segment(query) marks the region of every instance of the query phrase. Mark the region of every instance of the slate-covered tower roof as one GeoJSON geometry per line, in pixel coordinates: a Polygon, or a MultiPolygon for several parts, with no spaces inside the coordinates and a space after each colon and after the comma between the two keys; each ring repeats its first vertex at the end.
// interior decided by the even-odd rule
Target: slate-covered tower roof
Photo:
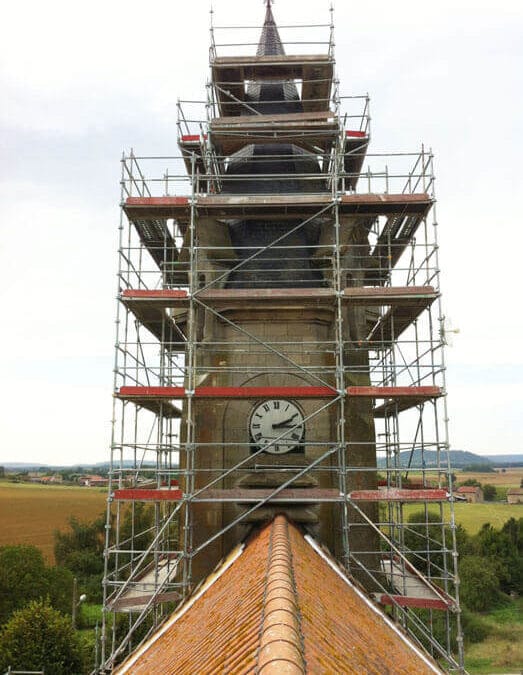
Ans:
{"type": "MultiPolygon", "coordinates": [[[[301,112],[302,108],[295,82],[266,82],[260,83],[251,83],[247,90],[247,98],[250,108],[265,114],[292,112],[301,112]]],[[[263,26],[257,50],[257,56],[267,56],[284,55],[285,51],[279,33],[272,11],[270,2],[268,2],[263,26]]]]}
{"type": "MultiPolygon", "coordinates": [[[[274,194],[290,192],[325,192],[325,183],[321,180],[304,182],[298,175],[319,173],[318,161],[314,155],[294,144],[249,144],[230,158],[227,174],[235,180],[224,181],[224,192],[248,194],[274,194]],[[276,175],[278,178],[257,180],[262,175],[276,175]],[[281,179],[282,174],[289,174],[289,179],[281,179]],[[244,181],[238,178],[243,175],[247,176],[244,181]]],[[[281,245],[284,249],[268,251],[258,256],[256,260],[243,266],[241,273],[233,273],[228,280],[228,288],[244,288],[261,285],[265,287],[313,287],[322,285],[321,274],[312,268],[308,247],[317,243],[318,230],[312,225],[292,234],[281,241],[281,245]]],[[[248,83],[245,111],[241,114],[290,114],[302,111],[302,106],[295,83],[291,81],[264,81],[248,83]]],[[[230,225],[231,240],[240,258],[248,258],[257,247],[266,246],[292,229],[299,222],[255,221],[240,221],[230,225]]],[[[269,1],[257,50],[257,56],[285,55],[285,51],[274,18],[269,1]]]]}

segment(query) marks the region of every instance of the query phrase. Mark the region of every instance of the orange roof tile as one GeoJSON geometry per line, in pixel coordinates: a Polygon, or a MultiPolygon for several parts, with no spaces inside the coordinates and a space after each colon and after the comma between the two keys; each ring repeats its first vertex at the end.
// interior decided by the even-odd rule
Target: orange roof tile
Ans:
{"type": "Polygon", "coordinates": [[[419,675],[442,672],[437,665],[407,638],[341,571],[330,557],[322,551],[310,537],[306,537],[283,516],[279,516],[256,534],[246,546],[239,545],[222,564],[164,624],[151,638],[120,666],[116,673],[148,674],[241,673],[257,672],[265,675],[277,675],[306,673],[415,673],[419,675]]]}

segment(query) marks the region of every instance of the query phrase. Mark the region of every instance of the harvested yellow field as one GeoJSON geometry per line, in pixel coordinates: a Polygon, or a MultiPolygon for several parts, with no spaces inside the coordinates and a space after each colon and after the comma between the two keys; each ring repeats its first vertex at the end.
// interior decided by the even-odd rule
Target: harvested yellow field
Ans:
{"type": "Polygon", "coordinates": [[[504,487],[508,488],[515,487],[519,487],[520,483],[523,478],[523,467],[517,467],[515,468],[508,468],[504,470],[498,468],[493,472],[482,473],[478,472],[464,472],[460,470],[455,470],[456,480],[459,482],[463,482],[469,479],[474,479],[483,484],[490,484],[499,487],[504,487]]]}
{"type": "Polygon", "coordinates": [[[66,529],[69,517],[74,516],[82,521],[90,521],[105,512],[107,489],[67,486],[53,486],[0,482],[0,545],[13,544],[30,544],[39,547],[48,561],[54,563],[53,546],[53,534],[56,529],[66,529]]]}

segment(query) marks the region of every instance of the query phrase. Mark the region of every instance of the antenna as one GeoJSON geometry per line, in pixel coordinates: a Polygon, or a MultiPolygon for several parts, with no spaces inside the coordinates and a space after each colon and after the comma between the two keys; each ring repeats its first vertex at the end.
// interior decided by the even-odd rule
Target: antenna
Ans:
{"type": "Polygon", "coordinates": [[[452,347],[453,345],[453,340],[452,336],[460,333],[460,328],[454,327],[453,323],[450,317],[443,315],[441,323],[440,335],[443,343],[447,346],[452,347]]]}

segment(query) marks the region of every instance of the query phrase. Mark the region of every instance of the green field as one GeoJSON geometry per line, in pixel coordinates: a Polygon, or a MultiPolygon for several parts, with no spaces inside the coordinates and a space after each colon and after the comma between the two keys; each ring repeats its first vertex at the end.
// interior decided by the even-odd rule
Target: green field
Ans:
{"type": "MultiPolygon", "coordinates": [[[[486,502],[477,504],[461,503],[456,503],[454,506],[456,523],[462,526],[471,535],[476,534],[481,528],[484,523],[489,523],[494,527],[498,529],[502,527],[505,522],[511,518],[519,518],[523,517],[523,504],[510,505],[502,502],[486,502]]],[[[405,515],[419,511],[424,508],[422,504],[410,504],[405,507],[405,515]]],[[[445,518],[448,522],[450,506],[446,503],[444,506],[445,518]]],[[[429,509],[438,514],[438,507],[432,505],[429,509]]]]}
{"type": "Polygon", "coordinates": [[[83,521],[91,521],[105,511],[107,490],[103,489],[71,486],[55,486],[25,483],[14,483],[0,481],[0,545],[11,544],[31,544],[39,547],[49,562],[54,562],[53,549],[53,534],[55,529],[66,529],[69,517],[73,516],[83,521]]]}

